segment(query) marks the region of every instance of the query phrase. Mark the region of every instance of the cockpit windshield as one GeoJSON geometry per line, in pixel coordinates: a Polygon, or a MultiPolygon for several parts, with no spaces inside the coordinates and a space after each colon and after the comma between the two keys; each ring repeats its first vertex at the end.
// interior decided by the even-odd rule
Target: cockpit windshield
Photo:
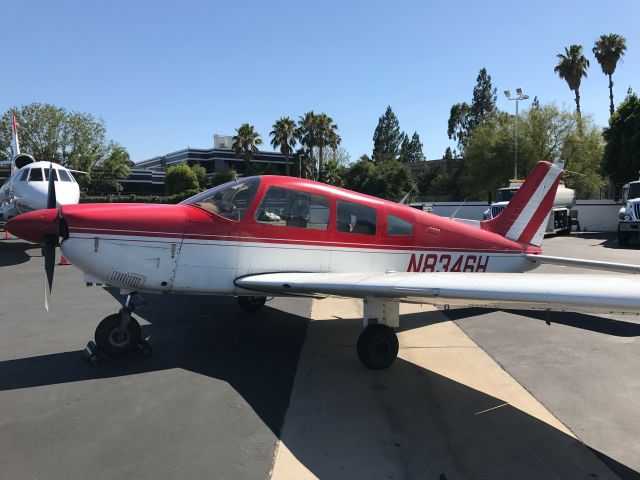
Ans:
{"type": "Polygon", "coordinates": [[[518,190],[519,189],[501,189],[497,191],[496,200],[496,202],[510,201],[518,190]]]}
{"type": "Polygon", "coordinates": [[[230,182],[213,188],[183,201],[179,204],[193,205],[215,214],[220,215],[232,220],[241,220],[244,216],[250,204],[258,190],[260,183],[259,177],[251,177],[246,179],[230,182]]]}

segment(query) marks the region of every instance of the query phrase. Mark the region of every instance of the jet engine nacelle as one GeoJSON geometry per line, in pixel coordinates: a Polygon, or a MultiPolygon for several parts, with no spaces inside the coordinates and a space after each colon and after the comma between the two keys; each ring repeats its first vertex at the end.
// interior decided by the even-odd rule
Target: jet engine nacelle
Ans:
{"type": "Polygon", "coordinates": [[[14,157],[14,163],[17,169],[19,169],[23,167],[28,164],[33,163],[36,161],[34,157],[28,154],[22,153],[20,153],[14,157]]]}

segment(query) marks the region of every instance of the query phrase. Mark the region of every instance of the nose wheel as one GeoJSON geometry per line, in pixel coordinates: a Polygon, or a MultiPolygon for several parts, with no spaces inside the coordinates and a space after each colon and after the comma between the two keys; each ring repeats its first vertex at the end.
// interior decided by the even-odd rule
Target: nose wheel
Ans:
{"type": "Polygon", "coordinates": [[[106,317],[98,324],[95,333],[95,341],[88,344],[84,351],[85,359],[94,364],[107,357],[116,357],[135,352],[147,355],[151,354],[151,349],[147,338],[142,340],[141,333],[141,328],[138,322],[131,314],[135,308],[134,300],[136,293],[128,295],[125,305],[121,308],[119,313],[113,314],[106,317]]]}

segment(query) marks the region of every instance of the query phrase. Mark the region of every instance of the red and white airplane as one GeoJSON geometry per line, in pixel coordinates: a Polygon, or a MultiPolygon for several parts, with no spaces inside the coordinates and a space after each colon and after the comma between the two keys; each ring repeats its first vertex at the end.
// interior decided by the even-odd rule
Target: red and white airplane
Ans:
{"type": "MultiPolygon", "coordinates": [[[[244,309],[259,310],[268,296],[336,296],[364,299],[364,328],[357,342],[358,357],[368,368],[387,368],[398,354],[398,341],[393,328],[399,326],[399,302],[418,302],[444,306],[474,306],[506,308],[628,313],[640,312],[639,282],[631,276],[622,276],[609,283],[601,275],[521,274],[543,262],[639,274],[639,266],[543,256],[540,246],[562,170],[551,163],[539,162],[502,214],[488,221],[451,220],[380,199],[320,183],[291,177],[267,176],[245,178],[216,187],[176,205],[114,204],[67,205],[20,215],[6,225],[11,233],[29,241],[45,244],[46,300],[51,289],[56,244],[60,245],[62,254],[85,273],[86,283],[112,285],[130,295],[121,311],[104,319],[96,328],[95,341],[99,349],[112,355],[127,352],[140,342],[140,326],[131,316],[134,295],[139,292],[181,293],[236,296],[244,309]]],[[[55,206],[55,188],[49,188],[49,206],[55,206]]]]}

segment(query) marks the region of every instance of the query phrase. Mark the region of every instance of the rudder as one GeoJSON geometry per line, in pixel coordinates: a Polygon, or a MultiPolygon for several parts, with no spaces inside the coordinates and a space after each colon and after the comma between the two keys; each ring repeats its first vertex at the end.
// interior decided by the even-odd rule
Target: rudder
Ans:
{"type": "Polygon", "coordinates": [[[481,222],[481,228],[497,233],[512,240],[537,246],[541,246],[547,220],[552,209],[558,185],[563,172],[561,168],[549,162],[542,161],[537,163],[530,174],[503,211],[493,219],[481,222]]]}

